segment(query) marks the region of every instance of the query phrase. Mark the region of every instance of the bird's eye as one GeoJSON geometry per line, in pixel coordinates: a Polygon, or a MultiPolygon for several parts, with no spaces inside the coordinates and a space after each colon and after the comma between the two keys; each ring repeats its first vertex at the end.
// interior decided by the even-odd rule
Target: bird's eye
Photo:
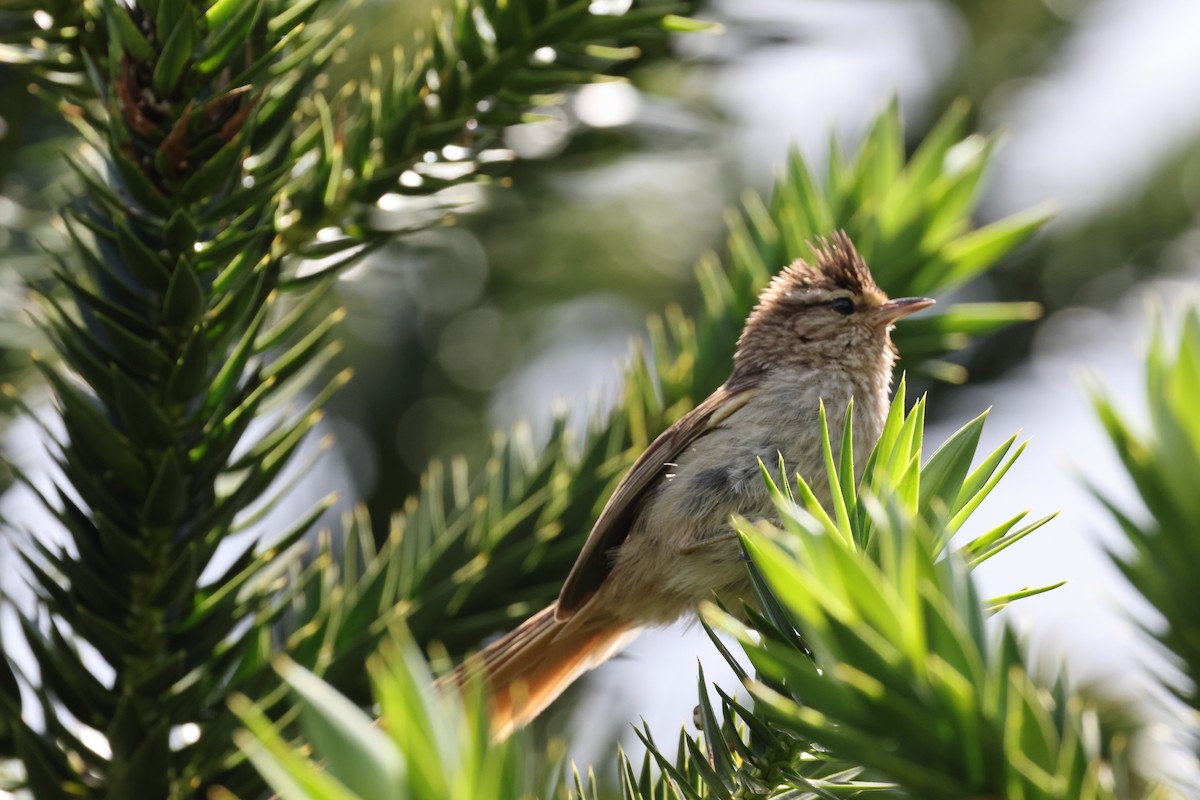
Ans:
{"type": "Polygon", "coordinates": [[[830,308],[837,313],[846,316],[848,316],[854,312],[855,308],[855,304],[851,299],[844,297],[840,297],[830,301],[830,308]]]}

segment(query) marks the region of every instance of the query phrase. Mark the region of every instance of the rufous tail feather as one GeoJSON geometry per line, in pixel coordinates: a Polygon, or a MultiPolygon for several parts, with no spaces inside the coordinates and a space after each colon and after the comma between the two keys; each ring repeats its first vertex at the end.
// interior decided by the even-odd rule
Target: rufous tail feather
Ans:
{"type": "Polygon", "coordinates": [[[536,614],[510,633],[488,646],[457,669],[437,681],[439,688],[460,685],[476,674],[482,673],[489,693],[491,706],[491,732],[493,739],[504,739],[514,730],[530,722],[582,674],[604,662],[636,635],[636,631],[619,624],[589,624],[585,612],[561,621],[556,619],[556,605],[552,604],[536,614]]]}

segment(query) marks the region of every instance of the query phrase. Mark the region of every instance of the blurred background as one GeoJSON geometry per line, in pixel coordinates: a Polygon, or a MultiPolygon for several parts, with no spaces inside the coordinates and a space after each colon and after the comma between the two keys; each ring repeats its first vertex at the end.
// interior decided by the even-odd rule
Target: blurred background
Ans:
{"type": "MultiPolygon", "coordinates": [[[[524,419],[540,434],[563,403],[578,422],[613,399],[620,361],[648,315],[672,303],[694,308],[700,298],[691,271],[699,254],[722,245],[724,212],[747,188],[766,193],[790,146],[798,148],[820,174],[830,135],[851,150],[874,115],[896,97],[914,145],[955,98],[969,98],[976,129],[1004,137],[979,214],[980,224],[1049,201],[1060,210],[1045,232],[968,292],[973,299],[1038,300],[1046,318],[991,337],[958,357],[971,376],[965,386],[929,385],[933,442],[991,405],[987,445],[1022,429],[1034,442],[983,510],[982,520],[998,521],[1024,509],[1063,512],[1048,528],[992,562],[979,574],[985,595],[1068,579],[1068,586],[1008,609],[1050,665],[1066,658],[1077,681],[1098,682],[1107,693],[1146,700],[1145,665],[1164,666],[1136,633],[1134,618],[1152,625],[1103,554],[1112,525],[1080,476],[1119,505],[1135,503],[1089,412],[1080,376],[1089,373],[1135,411],[1143,407],[1140,358],[1148,324],[1146,297],[1157,297],[1168,313],[1180,294],[1195,293],[1200,259],[1200,3],[1183,0],[698,0],[694,15],[721,23],[724,32],[682,36],[668,58],[651,58],[623,81],[585,86],[544,109],[545,120],[508,129],[504,144],[517,157],[494,185],[459,190],[454,224],[406,237],[344,275],[334,302],[347,308],[345,361],[357,377],[331,404],[328,427],[337,442],[303,484],[315,495],[341,486],[349,502],[366,502],[379,529],[412,492],[429,460],[461,454],[478,460],[494,430],[524,419]]],[[[0,72],[0,341],[0,381],[27,381],[22,280],[38,278],[35,239],[53,243],[46,221],[59,192],[40,154],[53,155],[69,136],[12,72],[0,72]]],[[[711,679],[735,685],[701,632],[674,629],[647,635],[573,694],[578,706],[567,727],[577,758],[590,762],[639,716],[663,737],[692,719],[697,656],[711,679]]],[[[386,52],[424,25],[438,0],[365,0],[356,12],[359,35],[341,68],[352,77],[373,52],[386,52]]],[[[18,464],[36,460],[33,427],[8,413],[6,455],[18,464]]],[[[22,501],[10,491],[5,514],[22,501]]]]}

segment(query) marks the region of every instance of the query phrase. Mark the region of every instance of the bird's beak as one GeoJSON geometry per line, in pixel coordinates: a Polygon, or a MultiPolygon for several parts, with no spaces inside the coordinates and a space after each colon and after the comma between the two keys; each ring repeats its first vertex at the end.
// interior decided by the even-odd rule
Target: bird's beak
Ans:
{"type": "Polygon", "coordinates": [[[917,297],[891,299],[872,312],[873,321],[880,325],[889,325],[904,317],[933,305],[935,301],[931,298],[917,297]]]}

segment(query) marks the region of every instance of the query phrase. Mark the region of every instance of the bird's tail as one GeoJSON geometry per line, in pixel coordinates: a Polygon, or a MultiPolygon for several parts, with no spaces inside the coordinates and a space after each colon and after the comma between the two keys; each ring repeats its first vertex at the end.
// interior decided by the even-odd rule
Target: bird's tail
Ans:
{"type": "Polygon", "coordinates": [[[556,605],[552,604],[536,614],[510,633],[484,648],[478,655],[438,681],[439,686],[461,685],[474,675],[482,673],[491,698],[491,732],[494,739],[504,739],[515,729],[531,721],[581,675],[611,657],[635,635],[637,631],[620,624],[596,624],[576,615],[563,621],[556,619],[556,605]]]}

